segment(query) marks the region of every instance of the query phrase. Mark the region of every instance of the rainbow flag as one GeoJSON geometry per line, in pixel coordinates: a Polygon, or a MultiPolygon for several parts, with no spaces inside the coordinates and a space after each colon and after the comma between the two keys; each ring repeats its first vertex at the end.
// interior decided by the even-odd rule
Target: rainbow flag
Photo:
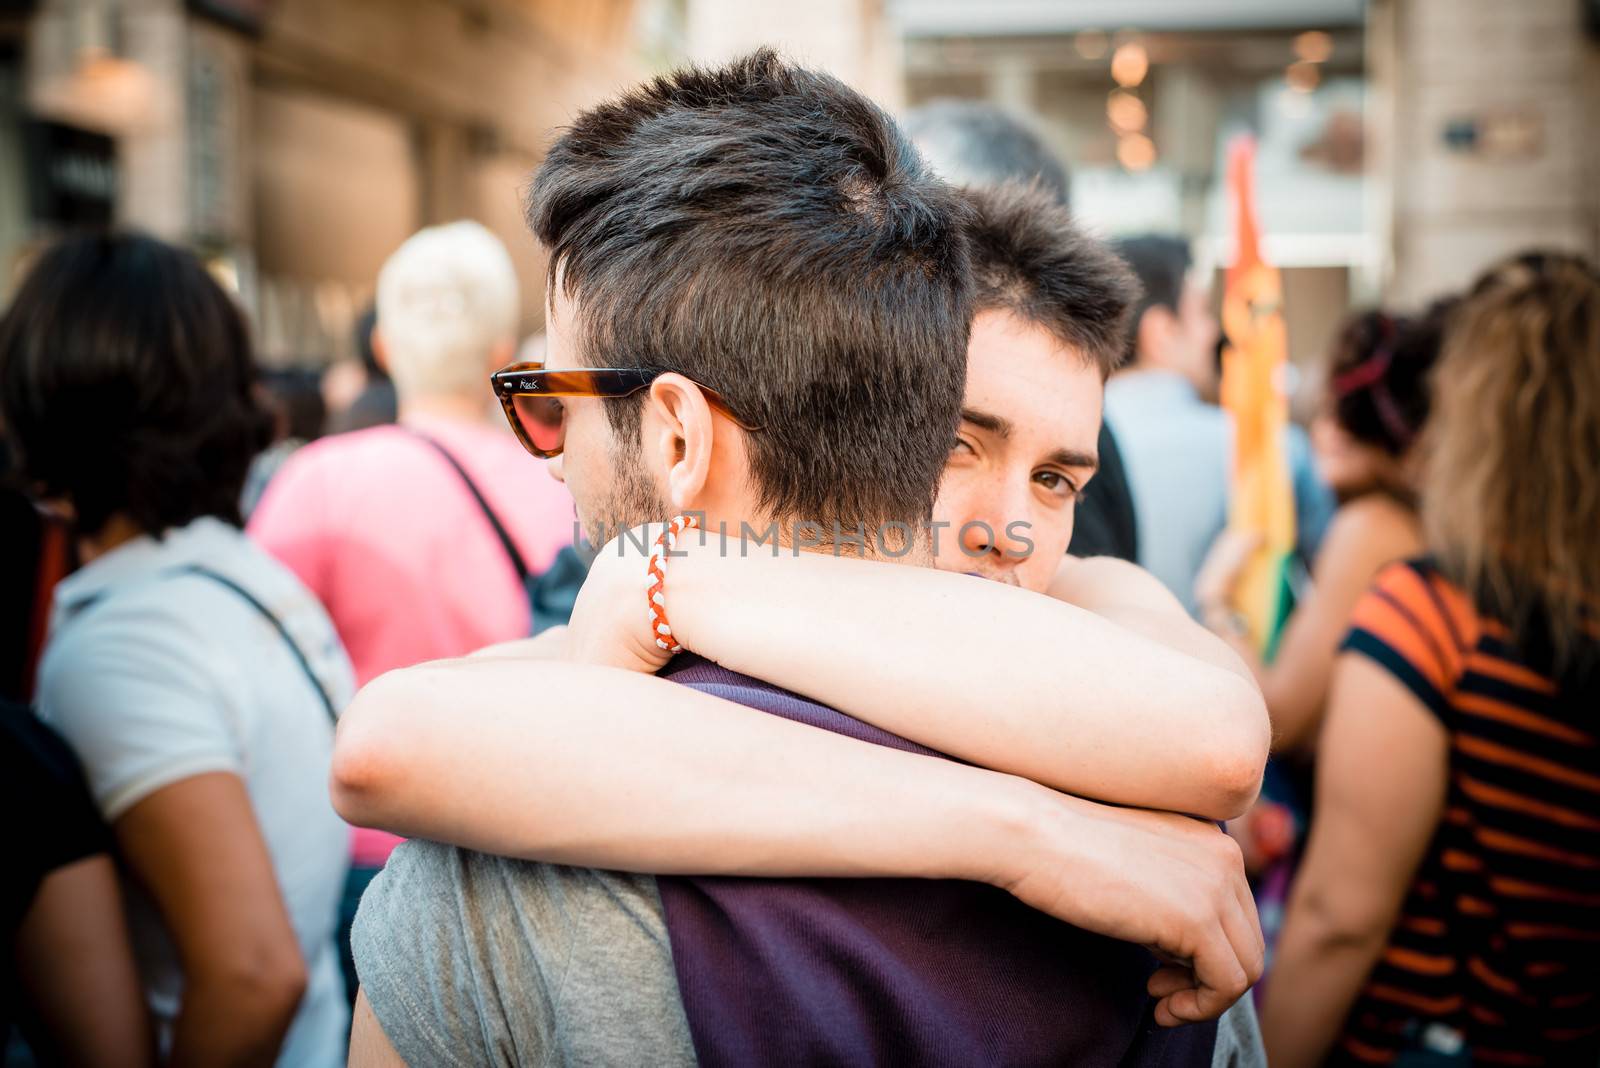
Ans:
{"type": "Polygon", "coordinates": [[[1262,543],[1237,586],[1234,606],[1249,626],[1250,639],[1265,660],[1270,661],[1293,601],[1289,570],[1296,539],[1293,493],[1285,445],[1289,411],[1283,384],[1287,353],[1280,272],[1262,258],[1254,201],[1254,140],[1243,136],[1230,145],[1227,178],[1236,209],[1237,249],[1233,264],[1226,271],[1221,321],[1227,338],[1222,361],[1221,404],[1232,418],[1234,433],[1229,520],[1230,531],[1260,534],[1262,543]]]}

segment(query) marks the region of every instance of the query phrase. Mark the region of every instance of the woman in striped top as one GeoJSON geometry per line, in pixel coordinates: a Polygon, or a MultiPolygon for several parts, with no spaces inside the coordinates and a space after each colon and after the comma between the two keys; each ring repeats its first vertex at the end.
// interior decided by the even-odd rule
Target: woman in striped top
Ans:
{"type": "Polygon", "coordinates": [[[1274,1068],[1334,1063],[1444,1063],[1596,1065],[1600,1057],[1600,613],[1600,278],[1591,266],[1566,255],[1530,255],[1506,262],[1482,278],[1454,320],[1435,379],[1423,492],[1424,525],[1431,558],[1388,567],[1358,607],[1334,676],[1319,755],[1316,814],[1306,858],[1291,903],[1261,1021],[1274,1068]]]}

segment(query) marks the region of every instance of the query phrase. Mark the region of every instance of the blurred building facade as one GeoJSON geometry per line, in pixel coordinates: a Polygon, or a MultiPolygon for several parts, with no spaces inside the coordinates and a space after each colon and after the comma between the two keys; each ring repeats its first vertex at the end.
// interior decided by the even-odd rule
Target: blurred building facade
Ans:
{"type": "Polygon", "coordinates": [[[1364,224],[1364,12],[1358,0],[1281,4],[1238,2],[1184,4],[1139,0],[1062,4],[1008,0],[979,9],[943,0],[900,0],[895,10],[904,27],[908,104],[955,96],[983,98],[1028,121],[1055,149],[1071,170],[1073,214],[1100,233],[1179,232],[1193,240],[1199,265],[1214,268],[1231,259],[1232,221],[1222,178],[1228,140],[1243,133],[1256,138],[1259,204],[1273,259],[1284,268],[1291,343],[1302,362],[1358,292],[1377,289],[1380,254],[1375,237],[1364,224]]]}
{"type": "Polygon", "coordinates": [[[985,99],[1032,123],[1070,166],[1074,213],[1101,232],[1168,231],[1190,236],[1204,265],[1222,266],[1231,260],[1231,215],[1222,180],[1226,143],[1242,133],[1257,139],[1258,203],[1269,255],[1284,271],[1291,356],[1300,365],[1317,360],[1335,322],[1353,303],[1413,307],[1463,283],[1494,258],[1534,244],[1600,253],[1600,143],[1586,129],[1600,103],[1600,3],[1584,0],[1213,0],[1189,3],[1170,0],[993,0],[977,6],[956,0],[892,0],[889,11],[903,43],[906,104],[944,97],[985,99]]]}
{"type": "Polygon", "coordinates": [[[684,46],[687,58],[699,63],[715,63],[762,46],[777,47],[794,60],[829,71],[891,111],[899,110],[905,97],[900,25],[891,17],[888,0],[809,0],[803,3],[760,3],[749,0],[686,0],[684,46]]]}
{"type": "Polygon", "coordinates": [[[117,221],[192,245],[234,282],[257,322],[263,356],[271,363],[324,363],[348,346],[346,324],[369,293],[381,260],[418,226],[461,217],[478,218],[506,240],[523,278],[526,328],[541,320],[542,261],[522,227],[517,192],[557,126],[612,89],[686,58],[712,62],[765,43],[841,76],[894,111],[945,96],[988,99],[1034,125],[1072,169],[1074,212],[1102,233],[1167,230],[1191,236],[1206,266],[1230,260],[1231,220],[1221,177],[1227,141],[1242,132],[1257,138],[1260,209],[1269,255],[1284,269],[1292,358],[1314,361],[1334,321],[1353,303],[1413,306],[1464,280],[1495,256],[1533,243],[1600,252],[1600,141],[1588,133],[1600,104],[1600,0],[816,0],[803,4],[749,0],[0,0],[0,302],[28,249],[68,225],[117,221]]]}
{"type": "Polygon", "coordinates": [[[1391,260],[1391,292],[1398,301],[1414,304],[1465,283],[1489,261],[1533,245],[1564,249],[1595,257],[1600,251],[1600,139],[1593,133],[1600,108],[1600,2],[1591,0],[1371,0],[1369,31],[1374,104],[1374,183],[1387,199],[1377,215],[1391,260]]]}
{"type": "Polygon", "coordinates": [[[542,312],[543,265],[520,219],[519,191],[554,129],[580,107],[637,78],[648,58],[637,49],[636,0],[41,0],[23,5],[10,0],[0,30],[0,75],[6,90],[0,126],[18,152],[0,177],[0,263],[9,271],[32,243],[72,225],[112,221],[190,245],[235,285],[255,320],[262,357],[267,363],[316,365],[345,353],[351,320],[370,295],[378,267],[419,226],[470,216],[490,226],[510,247],[524,285],[525,325],[536,328],[542,312]]]}

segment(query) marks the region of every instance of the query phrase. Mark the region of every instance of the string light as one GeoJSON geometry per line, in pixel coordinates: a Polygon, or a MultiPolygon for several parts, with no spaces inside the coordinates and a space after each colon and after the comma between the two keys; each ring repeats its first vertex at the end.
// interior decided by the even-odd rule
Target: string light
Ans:
{"type": "Polygon", "coordinates": [[[1120,45],[1114,52],[1111,63],[1112,78],[1123,88],[1131,88],[1141,84],[1148,72],[1149,64],[1148,53],[1141,42],[1133,41],[1120,45]]]}
{"type": "Polygon", "coordinates": [[[1148,120],[1148,110],[1143,101],[1134,93],[1124,89],[1117,89],[1109,94],[1107,105],[1108,124],[1119,134],[1136,133],[1144,130],[1148,120]]]}
{"type": "Polygon", "coordinates": [[[1117,149],[1117,159],[1127,170],[1137,172],[1147,170],[1156,162],[1157,155],[1155,146],[1149,137],[1138,133],[1131,133],[1119,138],[1117,149]]]}

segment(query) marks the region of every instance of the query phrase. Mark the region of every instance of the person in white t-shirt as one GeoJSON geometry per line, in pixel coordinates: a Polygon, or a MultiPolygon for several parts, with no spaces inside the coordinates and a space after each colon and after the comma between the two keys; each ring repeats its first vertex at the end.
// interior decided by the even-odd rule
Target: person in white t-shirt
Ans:
{"type": "Polygon", "coordinates": [[[336,912],[346,866],[346,832],[326,793],[335,713],[350,697],[354,677],[329,619],[300,581],[244,537],[237,504],[248,463],[268,438],[269,419],[258,405],[246,328],[235,306],[192,256],[148,237],[96,236],[69,239],[44,252],[0,324],[0,403],[7,432],[40,501],[72,517],[84,566],[56,587],[50,636],[40,668],[36,698],[40,715],[67,739],[83,763],[96,804],[113,829],[126,880],[134,948],[164,1055],[176,1064],[342,1065],[348,1012],[334,941],[336,912]]]}

